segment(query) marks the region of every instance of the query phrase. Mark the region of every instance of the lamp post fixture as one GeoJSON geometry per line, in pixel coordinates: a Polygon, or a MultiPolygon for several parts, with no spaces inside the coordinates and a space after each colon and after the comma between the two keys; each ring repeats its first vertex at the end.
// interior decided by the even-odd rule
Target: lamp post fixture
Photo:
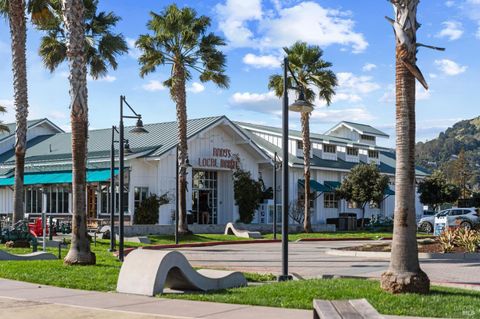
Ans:
{"type": "Polygon", "coordinates": [[[288,214],[289,204],[289,176],[288,165],[289,151],[288,147],[289,141],[289,108],[291,111],[304,113],[313,111],[313,106],[305,100],[304,89],[303,87],[296,78],[289,66],[289,62],[287,57],[285,56],[283,65],[284,69],[283,80],[283,89],[282,122],[282,159],[283,163],[282,168],[282,274],[278,277],[278,281],[285,281],[293,279],[288,273],[288,228],[289,218],[288,214]],[[293,104],[289,106],[288,93],[289,88],[299,91],[299,95],[297,100],[293,104]],[[297,86],[295,87],[289,87],[288,82],[288,75],[289,71],[292,76],[297,86]]]}
{"type": "Polygon", "coordinates": [[[120,112],[119,135],[119,142],[120,146],[119,155],[119,256],[119,260],[123,262],[124,258],[124,163],[125,145],[127,141],[124,137],[124,124],[123,119],[137,119],[136,126],[129,133],[136,134],[144,134],[148,132],[143,126],[142,118],[140,114],[136,113],[132,107],[127,103],[125,96],[121,95],[120,98],[120,112]],[[134,115],[126,116],[123,111],[124,105],[126,105],[134,115]]]}

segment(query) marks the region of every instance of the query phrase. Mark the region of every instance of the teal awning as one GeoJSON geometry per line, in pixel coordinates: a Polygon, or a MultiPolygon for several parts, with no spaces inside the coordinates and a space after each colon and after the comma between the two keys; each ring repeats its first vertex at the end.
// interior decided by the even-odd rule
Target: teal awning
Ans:
{"type": "Polygon", "coordinates": [[[329,192],[333,192],[341,186],[341,183],[336,181],[326,181],[324,182],[325,186],[329,188],[329,192]]]}
{"type": "MultiPolygon", "coordinates": [[[[322,184],[312,179],[310,181],[310,188],[315,191],[318,192],[324,193],[325,192],[329,192],[330,190],[322,184]]],[[[298,180],[298,185],[301,185],[299,186],[304,187],[305,183],[305,180],[301,179],[298,180]]]]}
{"type": "MultiPolygon", "coordinates": [[[[57,184],[67,184],[72,183],[72,171],[66,171],[64,172],[54,172],[32,173],[25,174],[24,181],[24,185],[34,185],[57,184]]],[[[87,183],[102,182],[110,180],[110,169],[100,169],[96,170],[87,170],[87,183]]],[[[14,186],[14,177],[10,177],[8,178],[0,178],[0,186],[14,186]]],[[[118,173],[118,169],[115,170],[115,175],[119,174],[118,173]]]]}
{"type": "Polygon", "coordinates": [[[395,193],[388,185],[384,192],[384,195],[390,196],[394,196],[395,194],[395,193]]]}

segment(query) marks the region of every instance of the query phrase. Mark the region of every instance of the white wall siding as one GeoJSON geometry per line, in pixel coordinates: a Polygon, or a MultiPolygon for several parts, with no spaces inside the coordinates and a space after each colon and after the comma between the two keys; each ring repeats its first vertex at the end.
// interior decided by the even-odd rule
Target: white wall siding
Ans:
{"type": "Polygon", "coordinates": [[[6,187],[2,187],[1,189],[0,187],[0,214],[9,214],[13,213],[13,190],[10,190],[12,189],[6,187]]]}

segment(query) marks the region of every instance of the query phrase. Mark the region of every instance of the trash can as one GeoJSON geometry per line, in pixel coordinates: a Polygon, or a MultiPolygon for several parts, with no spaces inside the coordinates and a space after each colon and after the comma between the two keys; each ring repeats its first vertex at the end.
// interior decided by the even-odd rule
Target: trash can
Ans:
{"type": "Polygon", "coordinates": [[[355,213],[341,213],[339,214],[338,225],[338,230],[343,231],[352,231],[356,230],[357,226],[357,218],[355,213]]]}

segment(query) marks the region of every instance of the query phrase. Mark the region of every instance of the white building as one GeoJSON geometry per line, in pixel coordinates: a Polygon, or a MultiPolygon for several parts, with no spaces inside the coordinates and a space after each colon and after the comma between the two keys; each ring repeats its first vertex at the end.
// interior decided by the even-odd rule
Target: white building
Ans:
{"type": "MultiPolygon", "coordinates": [[[[233,171],[237,165],[251,173],[254,179],[262,178],[267,188],[273,185],[273,172],[272,159],[275,152],[281,157],[281,129],[245,123],[234,123],[224,116],[188,120],[188,143],[190,167],[188,171],[187,208],[190,212],[188,222],[200,224],[199,207],[209,206],[208,224],[224,224],[238,219],[238,209],[235,205],[233,191],[233,171]]],[[[380,207],[368,207],[366,217],[376,214],[392,216],[394,208],[394,179],[395,155],[390,149],[377,146],[376,138],[389,138],[386,134],[367,125],[345,122],[341,122],[325,134],[311,134],[311,140],[313,148],[311,156],[312,168],[312,191],[316,191],[312,205],[312,224],[323,224],[330,218],[337,218],[341,212],[362,213],[359,209],[335,197],[334,190],[352,167],[359,163],[376,162],[382,172],[391,177],[392,185],[380,207]]],[[[29,121],[28,147],[25,170],[25,209],[32,217],[44,212],[58,216],[67,216],[71,211],[71,134],[63,131],[47,119],[29,121]]],[[[168,193],[173,200],[160,208],[159,224],[172,224],[174,215],[176,178],[175,171],[177,136],[177,122],[144,125],[150,133],[142,135],[129,134],[128,126],[125,131],[132,152],[127,154],[125,158],[128,205],[127,216],[132,216],[141,201],[150,193],[160,195],[168,193]]],[[[87,213],[89,218],[108,218],[109,204],[111,129],[89,130],[87,186],[87,213]]],[[[10,125],[12,133],[0,135],[0,215],[11,214],[13,209],[14,135],[14,125],[10,125]]],[[[289,143],[290,191],[290,200],[297,200],[302,193],[303,161],[300,131],[290,131],[289,143]]],[[[271,223],[271,216],[260,213],[255,222],[271,223]]],[[[423,179],[428,173],[418,168],[417,179],[423,179]]],[[[417,214],[421,214],[422,206],[417,197],[417,214]]],[[[281,185],[281,177],[278,171],[278,184],[281,185]]],[[[279,204],[282,199],[278,191],[279,204]]],[[[261,206],[260,211],[265,210],[266,206],[261,206]]]]}

